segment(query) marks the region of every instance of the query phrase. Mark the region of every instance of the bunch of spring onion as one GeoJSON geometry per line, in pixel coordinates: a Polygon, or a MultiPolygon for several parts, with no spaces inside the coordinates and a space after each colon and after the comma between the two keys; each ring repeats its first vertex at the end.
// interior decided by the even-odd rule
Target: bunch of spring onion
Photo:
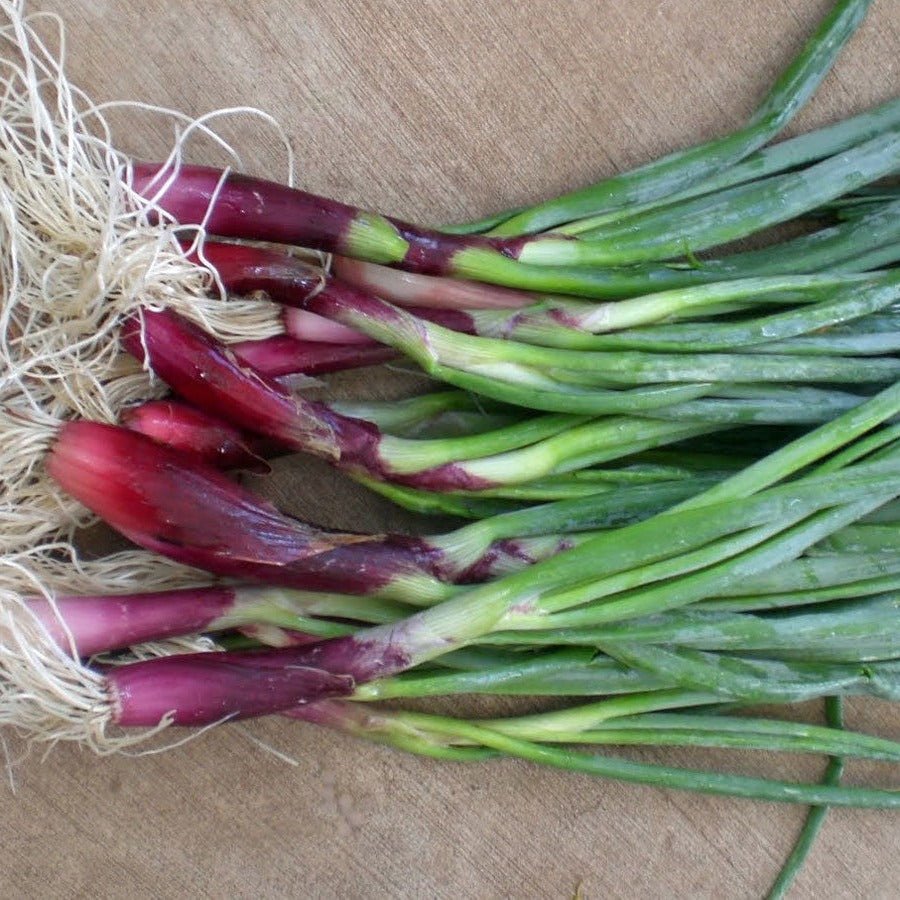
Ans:
{"type": "MultiPolygon", "coordinates": [[[[680,744],[900,761],[900,743],[842,729],[840,705],[846,695],[900,698],[900,427],[900,199],[885,179],[900,169],[900,100],[806,135],[767,146],[813,92],[866,11],[866,0],[840,0],[743,129],[554,200],[457,228],[425,229],[258,178],[175,162],[126,164],[114,172],[137,217],[121,244],[151,235],[157,243],[147,302],[120,303],[102,369],[78,365],[61,394],[113,385],[129,403],[74,403],[83,418],[46,415],[45,471],[65,494],[145,550],[173,563],[160,590],[36,591],[0,614],[0,717],[49,740],[72,736],[105,750],[115,728],[207,725],[248,716],[283,714],[436,757],[464,761],[503,755],[629,781],[730,795],[822,805],[900,806],[896,791],[839,785],[837,763],[820,786],[630,762],[578,745],[680,744]],[[316,455],[402,506],[471,520],[429,537],[327,531],[280,512],[234,480],[230,469],[264,470],[267,457],[297,451],[316,455]],[[302,393],[308,376],[401,358],[443,386],[400,403],[312,401],[302,393]],[[466,694],[572,698],[571,706],[522,716],[472,721],[402,710],[401,699],[466,694]],[[756,704],[786,704],[827,697],[828,727],[748,714],[756,704]],[[122,650],[203,633],[220,652],[178,653],[137,661],[122,650]],[[787,222],[804,227],[802,236],[735,253],[725,245],[787,222]],[[166,281],[166,270],[204,274],[191,288],[194,309],[166,281]],[[297,248],[334,254],[329,269],[314,266],[297,248]],[[223,326],[234,308],[246,310],[254,328],[223,326]],[[211,314],[214,285],[238,301],[211,314]]],[[[6,334],[4,346],[39,320],[32,310],[6,334]]],[[[9,408],[17,427],[41,403],[9,408]]],[[[119,280],[141,268],[125,253],[119,280]]],[[[21,482],[34,494],[30,456],[21,482]]],[[[41,366],[17,372],[19,387],[41,366]]]]}
{"type": "MultiPolygon", "coordinates": [[[[900,428],[886,423],[900,415],[900,388],[893,386],[863,405],[733,474],[647,485],[492,516],[435,538],[374,537],[323,532],[279,513],[205,463],[129,430],[85,422],[71,424],[61,431],[50,458],[51,473],[68,490],[141,545],[239,581],[164,593],[34,599],[30,610],[64,651],[84,655],[196,631],[244,633],[251,649],[174,656],[104,669],[89,713],[96,726],[203,725],[239,717],[278,712],[418,753],[456,761],[484,760],[500,754],[607,777],[729,795],[818,804],[892,806],[900,804],[894,791],[836,785],[836,763],[826,784],[810,785],[637,763],[571,747],[640,744],[723,747],[900,761],[900,743],[841,729],[840,698],[862,694],[894,699],[900,696],[900,634],[895,626],[900,590],[897,501],[900,491],[900,428]],[[465,694],[521,695],[583,698],[567,708],[502,719],[465,720],[369,705],[374,701],[465,694]],[[783,704],[829,697],[829,726],[814,726],[742,712],[758,703],[783,704]],[[506,536],[530,530],[569,535],[535,543],[506,536]]],[[[243,646],[227,636],[221,646],[243,646]]]]}
{"type": "MultiPolygon", "coordinates": [[[[104,704],[89,713],[120,725],[207,724],[227,718],[280,712],[365,732],[369,722],[379,738],[465,758],[472,746],[510,752],[597,772],[630,771],[629,764],[553,749],[554,743],[656,742],[755,747],[895,759],[900,747],[874,738],[770,720],[748,722],[722,713],[761,702],[785,703],[825,696],[868,694],[894,699],[900,691],[900,655],[895,624],[898,589],[896,498],[900,493],[900,430],[886,423],[900,414],[900,388],[891,387],[863,405],[725,478],[657,512],[632,510],[631,524],[595,529],[582,501],[564,501],[529,511],[553,528],[567,522],[577,538],[569,548],[522,567],[521,549],[501,573],[491,570],[505,524],[525,517],[507,512],[430,540],[326,533],[284,516],[214,469],[126,429],[83,422],[62,429],[49,460],[52,475],[125,535],[154,550],[256,586],[230,582],[171,594],[56,598],[55,609],[37,600],[32,608],[61,644],[81,655],[180,633],[242,629],[270,648],[181,655],[109,668],[103,680],[104,704]],[[485,726],[403,714],[357,713],[351,702],[439,694],[492,693],[619,698],[485,726]],[[474,559],[465,579],[482,583],[453,585],[455,574],[474,559]]],[[[727,793],[814,802],[894,805],[899,802],[891,791],[786,785],[637,766],[627,778],[727,793]]]]}
{"type": "Polygon", "coordinates": [[[858,405],[898,376],[896,312],[898,277],[890,267],[900,251],[896,198],[890,189],[867,193],[867,185],[895,171],[900,161],[900,104],[896,100],[847,121],[761,150],[816,86],[838,48],[858,23],[867,3],[840,2],[743,130],[529,210],[498,217],[490,226],[431,231],[263,180],[201,167],[135,164],[133,186],[181,223],[202,223],[213,238],[193,254],[214,269],[224,288],[236,293],[264,292],[284,307],[282,336],[230,351],[171,312],[141,314],[126,328],[125,345],[182,398],[240,428],[262,434],[279,445],[324,457],[393,499],[421,510],[475,510],[483,499],[551,498],[608,483],[608,464],[671,444],[736,430],[761,427],[764,442],[774,426],[810,426],[858,405]],[[270,379],[302,367],[296,342],[333,342],[350,356],[394,351],[417,364],[431,377],[498,403],[520,421],[451,443],[396,440],[358,418],[299,399],[270,379]],[[759,250],[715,256],[718,247],[786,221],[807,218],[812,232],[759,250]],[[271,246],[274,241],[340,254],[326,275],[271,246]],[[833,221],[835,209],[863,210],[833,221]],[[271,242],[267,248],[234,241],[271,242]]]}

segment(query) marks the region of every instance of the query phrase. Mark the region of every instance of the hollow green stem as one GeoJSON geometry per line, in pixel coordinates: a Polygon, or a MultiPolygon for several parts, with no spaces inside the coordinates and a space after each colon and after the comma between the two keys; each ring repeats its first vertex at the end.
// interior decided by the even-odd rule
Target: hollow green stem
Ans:
{"type": "Polygon", "coordinates": [[[549,696],[609,695],[650,691],[665,687],[665,682],[649,674],[628,668],[590,648],[568,648],[529,654],[518,653],[513,660],[499,665],[458,672],[423,673],[417,670],[359,685],[353,695],[354,699],[367,701],[462,694],[538,695],[549,696]]]}
{"type": "Polygon", "coordinates": [[[736,133],[670,155],[632,171],[528,209],[504,222],[494,233],[506,236],[538,232],[573,219],[595,214],[609,208],[644,202],[671,194],[726,168],[769,141],[782,129],[816,88],[830,67],[844,43],[858,27],[869,5],[865,0],[843,0],[837,3],[798,56],[780,77],[746,126],[736,133]]]}
{"type": "Polygon", "coordinates": [[[533,417],[517,423],[482,433],[445,438],[417,439],[396,438],[390,435],[384,435],[379,442],[379,455],[390,467],[391,474],[409,474],[450,463],[464,461],[506,452],[537,443],[581,425],[588,420],[584,417],[559,414],[533,417]]]}
{"type": "Polygon", "coordinates": [[[893,99],[864,113],[759,150],[740,162],[679,192],[645,203],[618,208],[596,216],[582,219],[554,228],[554,232],[576,236],[611,223],[619,223],[647,210],[674,203],[703,194],[708,194],[752,180],[756,180],[828,157],[874,137],[886,130],[900,124],[900,100],[893,99]]]}
{"type": "Polygon", "coordinates": [[[806,605],[894,590],[894,585],[900,574],[900,554],[837,553],[833,555],[803,558],[778,567],[770,572],[724,590],[714,599],[698,603],[695,608],[721,611],[742,612],[806,605]]]}
{"type": "MultiPolygon", "coordinates": [[[[604,568],[621,571],[681,553],[746,526],[748,508],[760,515],[762,508],[752,502],[736,505],[728,501],[714,509],[708,506],[660,515],[641,523],[591,537],[577,547],[516,574],[476,588],[406,619],[405,623],[372,629],[357,636],[360,645],[383,652],[403,652],[404,669],[475,641],[518,617],[532,614],[538,599],[556,589],[597,578],[597,559],[604,559],[604,568]]],[[[663,590],[649,589],[627,598],[603,605],[612,612],[609,620],[638,616],[686,604],[714,593],[717,587],[799,556],[809,545],[868,512],[900,490],[897,475],[864,486],[865,474],[847,472],[826,496],[817,489],[809,502],[835,507],[810,516],[802,501],[803,489],[797,483],[772,492],[776,501],[783,493],[785,506],[774,517],[785,532],[736,558],[663,586],[663,590]],[[835,506],[847,499],[842,492],[855,487],[859,491],[854,501],[835,506]],[[809,521],[792,524],[808,515],[809,521]]],[[[876,469],[889,464],[871,464],[876,469]]]]}
{"type": "Polygon", "coordinates": [[[716,426],[703,423],[664,422],[634,417],[612,416],[578,426],[554,437],[521,449],[465,463],[465,471],[475,479],[482,481],[485,488],[491,485],[518,484],[552,474],[562,473],[632,455],[636,452],[711,431],[716,430],[716,426]]]}
{"type": "MultiPolygon", "coordinates": [[[[708,793],[782,802],[823,803],[834,805],[896,808],[900,803],[900,795],[893,791],[868,788],[842,788],[834,784],[812,785],[631,762],[599,754],[591,754],[513,737],[480,723],[468,722],[443,716],[392,710],[376,710],[346,702],[327,701],[292,711],[293,716],[413,752],[457,761],[478,760],[491,750],[557,768],[654,786],[692,790],[708,793]]],[[[747,744],[755,742],[756,735],[747,733],[747,744]]],[[[859,735],[861,749],[869,736],[859,735]]],[[[727,741],[728,731],[720,731],[723,741],[727,741]]],[[[833,741],[842,739],[826,730],[833,741]]],[[[779,740],[773,735],[769,737],[775,744],[779,740]]]]}
{"type": "Polygon", "coordinates": [[[846,806],[900,807],[900,793],[888,790],[791,783],[751,777],[668,767],[627,761],[603,755],[563,749],[507,737],[483,726],[415,713],[402,713],[397,716],[404,724],[462,739],[497,750],[505,754],[561,769],[660,787],[694,790],[706,793],[782,802],[819,803],[846,806]]]}
{"type": "Polygon", "coordinates": [[[589,497],[598,528],[616,527],[643,519],[660,511],[672,503],[691,496],[725,475],[711,475],[709,479],[698,476],[670,475],[667,479],[661,474],[611,470],[607,471],[588,469],[515,485],[476,492],[438,493],[414,489],[362,477],[356,480],[400,506],[420,513],[450,515],[478,519],[521,509],[522,502],[573,501],[589,497]],[[577,477],[596,473],[600,475],[598,479],[577,477]]]}
{"type": "MultiPolygon", "coordinates": [[[[787,894],[798,873],[804,864],[827,815],[828,807],[822,805],[811,808],[793,849],[768,893],[767,900],[782,900],[787,894]]],[[[842,701],[840,697],[828,697],[826,701],[826,718],[830,726],[835,729],[843,729],[843,718],[842,701]]],[[[844,768],[844,759],[839,756],[831,756],[821,782],[826,785],[839,785],[844,768]]]]}
{"type": "Polygon", "coordinates": [[[895,762],[900,761],[900,743],[864,734],[849,733],[833,726],[825,727],[803,723],[743,716],[730,716],[701,705],[709,702],[710,696],[680,691],[661,691],[650,694],[619,698],[543,714],[503,719],[483,720],[478,723],[509,736],[531,741],[562,743],[598,743],[657,744],[683,746],[707,746],[812,753],[844,754],[849,756],[895,762]],[[655,709],[671,710],[680,707],[694,707],[682,712],[654,712],[655,709]],[[634,713],[627,710],[629,706],[635,707],[634,713]]]}
{"type": "MultiPolygon", "coordinates": [[[[812,514],[804,521],[799,505],[783,518],[751,535],[759,543],[739,553],[692,573],[688,572],[672,582],[660,582],[636,589],[619,597],[612,597],[581,612],[573,612],[568,623],[577,618],[579,625],[596,626],[679,608],[717,594],[720,590],[758,573],[800,556],[808,547],[860,517],[883,501],[876,491],[875,496],[812,514]],[[778,534],[778,523],[785,526],[778,534]]],[[[594,599],[591,585],[582,589],[563,592],[557,597],[545,598],[545,605],[555,609],[568,608],[576,602],[584,603],[594,599]]],[[[538,620],[521,613],[514,613],[507,617],[505,624],[513,629],[524,625],[536,628],[538,620]]]]}
{"type": "MultiPolygon", "coordinates": [[[[490,401],[479,402],[470,395],[459,391],[434,392],[400,400],[359,402],[349,401],[331,401],[328,406],[340,414],[372,422],[385,433],[408,437],[420,437],[419,431],[430,426],[433,422],[454,413],[472,414],[480,417],[491,427],[495,416],[506,416],[518,411],[506,408],[502,413],[492,408],[490,401]]],[[[471,418],[467,422],[473,422],[478,420],[471,418]]]]}
{"type": "MultiPolygon", "coordinates": [[[[821,300],[802,307],[739,321],[719,322],[683,322],[653,327],[634,328],[616,333],[589,334],[595,320],[589,315],[578,318],[579,330],[543,321],[549,317],[542,308],[530,320],[525,309],[516,320],[516,325],[509,335],[520,341],[571,350],[639,350],[655,352],[706,352],[748,348],[757,345],[757,352],[764,352],[760,346],[773,342],[784,342],[776,352],[795,354],[796,338],[811,332],[866,318],[896,303],[900,295],[900,276],[892,273],[872,281],[854,280],[821,300]]],[[[658,297],[678,303],[678,296],[693,295],[697,288],[664,292],[641,300],[658,297]]],[[[482,314],[472,313],[481,335],[497,334],[492,323],[488,331],[481,328],[482,314]]],[[[746,280],[704,286],[718,289],[747,285],[746,280]]],[[[620,327],[615,317],[609,330],[620,327]]],[[[618,306],[627,306],[633,300],[623,300],[618,306]]],[[[895,342],[900,332],[896,329],[891,336],[895,342]]],[[[742,294],[750,298],[769,295],[742,294]]],[[[752,279],[757,284],[769,279],[752,279]]],[[[733,296],[742,296],[738,290],[733,296]]],[[[707,292],[710,296],[719,291],[707,292]]]]}
{"type": "MultiPolygon", "coordinates": [[[[723,612],[690,608],[606,626],[595,631],[596,641],[601,644],[608,642],[649,643],[708,650],[726,650],[734,652],[762,652],[789,651],[792,655],[810,659],[834,660],[852,653],[853,659],[866,660],[900,654],[900,634],[895,627],[896,613],[900,600],[899,585],[892,590],[814,610],[772,615],[723,612]]],[[[549,621],[547,628],[567,627],[567,623],[549,621]]]]}
{"type": "Polygon", "coordinates": [[[743,278],[832,271],[857,272],[890,264],[896,260],[900,238],[899,201],[876,209],[853,221],[845,222],[771,246],[714,259],[601,268],[555,265],[534,266],[510,259],[491,249],[472,248],[458,252],[454,257],[454,270],[458,276],[530,291],[599,299],[618,299],[694,285],[743,278]]]}
{"type": "MultiPolygon", "coordinates": [[[[392,335],[364,321],[368,317],[349,311],[338,319],[359,327],[409,354],[430,373],[434,364],[476,374],[485,374],[514,383],[522,377],[521,366],[542,370],[592,373],[614,384],[638,384],[647,382],[780,381],[889,381],[900,375],[900,360],[807,360],[801,357],[756,356],[751,359],[735,354],[693,354],[689,357],[674,354],[615,351],[570,350],[460,334],[430,323],[419,325],[415,339],[410,340],[409,331],[416,327],[415,322],[404,323],[403,331],[392,335]]],[[[895,299],[900,277],[890,276],[893,283],[877,302],[886,306],[895,299]]]]}
{"type": "MultiPolygon", "coordinates": [[[[705,492],[683,503],[680,508],[689,508],[712,502],[740,499],[777,482],[833,452],[847,448],[848,460],[858,451],[851,442],[900,413],[900,382],[882,391],[863,405],[849,411],[751,465],[705,492]]],[[[889,436],[884,439],[884,433],[872,436],[872,441],[893,440],[893,432],[887,428],[889,436]]],[[[838,463],[823,469],[822,473],[834,471],[845,463],[838,463]]],[[[867,453],[869,445],[862,441],[866,449],[867,453]]]]}
{"type": "Polygon", "coordinates": [[[744,237],[795,217],[828,201],[889,174],[900,166],[900,129],[894,128],[858,146],[805,169],[734,187],[713,195],[697,197],[634,217],[620,226],[589,233],[579,240],[549,238],[534,241],[523,248],[518,260],[527,265],[619,266],[681,257],[744,237]]]}

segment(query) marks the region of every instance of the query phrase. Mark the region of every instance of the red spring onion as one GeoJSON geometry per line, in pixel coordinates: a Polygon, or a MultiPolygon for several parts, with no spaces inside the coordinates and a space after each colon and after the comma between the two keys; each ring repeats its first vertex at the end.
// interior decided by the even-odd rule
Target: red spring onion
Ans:
{"type": "Polygon", "coordinates": [[[71,640],[78,656],[84,657],[141,643],[217,629],[217,623],[225,620],[238,603],[238,591],[235,587],[220,586],[140,594],[95,596],[66,596],[55,598],[53,602],[42,598],[31,599],[28,603],[29,609],[42,623],[58,646],[68,650],[71,640]]]}
{"type": "Polygon", "coordinates": [[[422,606],[456,593],[450,582],[474,582],[515,570],[580,544],[597,529],[641,520],[718,482],[719,476],[688,478],[666,484],[636,485],[596,497],[588,496],[500,514],[438,536],[415,538],[400,535],[368,536],[325,532],[282,514],[218,472],[141,435],[98,423],[82,422],[66,425],[60,432],[50,457],[49,470],[61,486],[118,530],[146,548],[217,574],[264,581],[292,588],[375,595],[422,606]]]}
{"type": "MultiPolygon", "coordinates": [[[[604,560],[604,571],[624,571],[636,565],[673,560],[690,548],[719,552],[716,536],[735,535],[741,547],[736,557],[714,565],[644,592],[644,600],[635,605],[632,591],[617,603],[601,603],[596,612],[607,621],[670,610],[702,599],[740,576],[756,575],[794,558],[827,535],[877,508],[900,491],[896,461],[847,468],[831,497],[822,494],[823,476],[813,475],[768,491],[765,486],[835,448],[834,431],[852,434],[870,429],[874,419],[892,415],[897,405],[897,389],[890,389],[868,403],[864,414],[829,424],[689,504],[640,524],[592,538],[578,548],[529,570],[475,589],[400,622],[294,649],[240,653],[238,665],[278,671],[295,668],[345,674],[357,683],[393,674],[479,639],[493,631],[514,628],[516,618],[526,621],[541,613],[542,606],[559,612],[591,601],[598,557],[604,560]],[[756,494],[737,505],[734,497],[756,494]]],[[[254,693],[236,715],[250,715],[277,710],[285,695],[280,684],[265,704],[254,693]]],[[[172,659],[192,660],[191,656],[144,663],[136,683],[154,681],[172,659]]],[[[604,650],[614,656],[657,651],[651,646],[604,644],[604,650]]],[[[339,685],[312,683],[304,700],[317,699],[315,691],[339,690],[339,685]]],[[[215,686],[214,701],[228,690],[215,686]]],[[[175,721],[187,721],[192,712],[175,721]]]]}
{"type": "Polygon", "coordinates": [[[47,462],[48,472],[65,490],[135,543],[187,564],[218,574],[260,580],[302,588],[367,593],[396,579],[421,575],[426,587],[436,580],[429,573],[435,551],[416,539],[397,536],[383,538],[322,531],[283,514],[218,471],[136,433],[111,426],[83,421],[66,424],[59,432],[47,462]]]}
{"type": "Polygon", "coordinates": [[[255,634],[260,641],[270,646],[297,646],[322,639],[302,632],[304,628],[321,632],[326,617],[348,621],[378,622],[398,620],[409,614],[409,605],[366,597],[296,590],[269,586],[217,585],[154,592],[107,595],[62,595],[53,599],[37,598],[26,600],[28,609],[44,626],[57,646],[82,658],[139,644],[204,632],[217,632],[234,629],[255,634]]]}
{"type": "Polygon", "coordinates": [[[277,712],[289,706],[326,698],[350,695],[354,683],[352,678],[283,658],[285,651],[274,650],[249,654],[237,652],[180,654],[110,668],[105,675],[112,706],[112,722],[123,727],[153,727],[168,719],[174,725],[199,726],[277,712]]]}
{"type": "MultiPolygon", "coordinates": [[[[145,353],[153,370],[182,398],[235,424],[272,438],[285,446],[309,452],[361,474],[433,490],[478,490],[513,481],[525,481],[564,467],[575,468],[718,429],[707,423],[612,418],[594,423],[567,415],[541,416],[485,434],[457,440],[411,440],[383,435],[373,423],[344,416],[327,406],[289,394],[281,385],[240,362],[207,334],[172,311],[148,312],[126,324],[122,338],[126,348],[141,359],[145,353]],[[505,453],[520,451],[525,459],[509,460],[505,453]],[[559,445],[544,446],[542,442],[556,440],[559,445]]],[[[694,385],[653,390],[662,396],[696,396],[694,385]]],[[[634,397],[623,391],[623,402],[634,397]]]]}
{"type": "MultiPolygon", "coordinates": [[[[132,181],[136,190],[153,199],[182,224],[205,224],[210,234],[294,244],[356,257],[372,262],[397,264],[410,271],[461,276],[538,289],[596,295],[609,289],[611,280],[579,277],[557,267],[548,281],[517,262],[520,258],[545,264],[582,256],[571,252],[574,242],[516,236],[535,231],[534,211],[524,214],[527,224],[514,216],[515,227],[500,228],[512,237],[449,234],[431,231],[271,182],[197,166],[168,169],[155,164],[135,164],[132,181]]],[[[852,35],[865,13],[865,3],[839,2],[795,60],[781,76],[747,126],[739,132],[665,158],[639,170],[603,182],[547,205],[556,213],[545,222],[545,227],[628,203],[655,200],[677,192],[736,163],[775,136],[818,85],[846,40],[852,35]]],[[[865,165],[865,154],[858,154],[859,162],[822,163],[829,174],[820,178],[822,198],[806,198],[815,206],[892,170],[865,165]],[[849,183],[843,189],[835,186],[842,178],[849,183]]],[[[786,203],[769,204],[765,214],[743,215],[758,226],[801,211],[786,203]]],[[[705,235],[706,246],[716,242],[716,236],[705,235]]],[[[723,230],[720,242],[735,236],[723,230]]],[[[587,259],[596,257],[588,246],[587,259]]],[[[547,208],[538,209],[546,219],[547,208]]]]}
{"type": "Polygon", "coordinates": [[[133,167],[133,186],[136,191],[155,202],[181,224],[204,224],[208,232],[218,236],[288,244],[357,257],[375,262],[402,263],[408,270],[436,274],[454,273],[453,259],[457,252],[472,248],[483,248],[514,259],[527,239],[490,239],[477,236],[454,236],[421,228],[274,182],[204,166],[183,165],[176,170],[157,163],[136,163],[133,167]]]}
{"type": "MultiPolygon", "coordinates": [[[[135,543],[166,556],[213,573],[301,589],[392,597],[416,604],[435,602],[455,592],[450,581],[475,582],[555,554],[579,543],[579,535],[554,535],[555,529],[594,529],[609,511],[594,512],[604,505],[580,501],[550,508],[537,518],[516,512],[432,538],[414,538],[401,535],[371,536],[322,531],[284,514],[208,466],[138,434],[112,426],[83,421],[63,426],[48,460],[49,472],[65,490],[135,543]]],[[[674,491],[663,489],[664,502],[693,495],[695,485],[674,485],[674,491]]],[[[641,509],[646,508],[646,498],[636,498],[641,509]]]]}

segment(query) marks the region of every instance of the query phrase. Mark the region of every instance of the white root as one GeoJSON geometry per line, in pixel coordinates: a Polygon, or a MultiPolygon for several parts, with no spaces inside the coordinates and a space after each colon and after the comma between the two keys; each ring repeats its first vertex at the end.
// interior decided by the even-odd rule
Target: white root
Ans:
{"type": "MultiPolygon", "coordinates": [[[[24,597],[74,592],[110,593],[184,586],[203,580],[197,572],[148,553],[131,551],[93,562],[80,561],[73,543],[77,530],[92,520],[87,511],[59,490],[44,472],[43,461],[59,423],[79,417],[114,423],[123,407],[161,395],[163,387],[118,349],[117,330],[122,318],[142,306],[175,308],[226,341],[266,337],[279,331],[276,308],[263,300],[226,298],[209,271],[186,259],[178,237],[200,238],[203,229],[180,229],[129,188],[131,174],[129,160],[115,149],[102,110],[67,80],[63,67],[65,46],[61,22],[53,16],[26,13],[24,0],[0,0],[0,383],[0,725],[10,725],[31,742],[79,741],[99,753],[113,752],[145,739],[148,733],[124,735],[110,727],[111,711],[102,676],[56,646],[42,625],[29,613],[24,597]]],[[[134,649],[134,658],[212,647],[201,638],[134,649]]],[[[186,137],[193,132],[212,133],[207,123],[172,116],[183,127],[169,160],[177,169],[186,137]]]]}
{"type": "Polygon", "coordinates": [[[115,749],[117,738],[110,733],[112,710],[102,675],[83,665],[53,642],[40,622],[30,614],[19,593],[2,590],[0,596],[0,724],[11,726],[32,742],[54,743],[61,740],[76,740],[101,753],[115,749]]]}

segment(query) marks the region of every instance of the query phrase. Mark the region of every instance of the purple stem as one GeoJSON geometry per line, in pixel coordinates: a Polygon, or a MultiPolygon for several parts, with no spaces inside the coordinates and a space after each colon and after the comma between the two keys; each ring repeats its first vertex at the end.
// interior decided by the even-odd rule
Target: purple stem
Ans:
{"type": "Polygon", "coordinates": [[[330,697],[348,696],[352,691],[354,682],[351,677],[308,666],[283,655],[294,651],[269,651],[270,660],[258,652],[247,654],[239,652],[186,654],[152,659],[107,670],[106,676],[113,702],[115,723],[124,727],[153,727],[169,715],[173,724],[185,726],[204,726],[227,719],[231,720],[275,713],[292,706],[330,697]]]}
{"type": "Polygon", "coordinates": [[[273,438],[287,446],[305,450],[336,461],[341,457],[341,435],[337,429],[342,426],[352,439],[363,444],[377,440],[374,430],[357,425],[351,420],[333,413],[324,404],[307,401],[292,394],[277,381],[242,362],[225,346],[215,341],[198,327],[169,309],[156,312],[144,310],[140,320],[133,318],[124,324],[121,335],[123,346],[140,360],[146,359],[155,372],[180,396],[195,406],[237,425],[273,438]]]}
{"type": "Polygon", "coordinates": [[[46,462],[50,475],[70,494],[136,544],[170,558],[217,574],[301,589],[367,594],[379,591],[397,578],[418,576],[430,584],[441,575],[443,553],[424,540],[398,535],[372,536],[325,532],[284,514],[216,470],[126,429],[81,420],[64,425],[46,462]]]}
{"type": "Polygon", "coordinates": [[[222,237],[287,244],[396,264],[409,271],[439,275],[452,274],[454,255],[459,251],[475,247],[489,248],[515,259],[529,238],[495,238],[449,235],[417,227],[409,223],[363,211],[345,204],[267,180],[208,167],[184,165],[175,170],[158,163],[136,163],[133,167],[133,187],[136,192],[154,201],[181,225],[205,225],[208,233],[222,237]]]}
{"type": "Polygon", "coordinates": [[[285,325],[285,331],[299,340],[332,344],[351,344],[365,346],[373,345],[377,346],[377,342],[357,330],[348,327],[332,321],[302,309],[291,307],[286,307],[283,314],[285,325]]]}
{"type": "MultiPolygon", "coordinates": [[[[301,341],[378,346],[375,341],[361,332],[311,312],[304,308],[311,297],[320,294],[337,301],[353,303],[360,294],[377,293],[364,286],[360,287],[310,266],[296,257],[282,251],[212,240],[206,240],[199,251],[189,252],[189,258],[194,262],[213,267],[227,292],[246,295],[263,292],[272,300],[287,307],[284,315],[287,332],[301,341]]],[[[474,324],[470,316],[458,305],[426,304],[421,308],[414,304],[406,304],[416,315],[455,330],[474,333],[474,324]]],[[[439,279],[383,269],[398,276],[451,285],[462,284],[451,279],[439,279]]],[[[490,294],[505,290],[472,283],[464,293],[477,293],[481,289],[490,294]]],[[[531,297],[508,291],[518,299],[531,297]]],[[[444,293],[453,290],[446,286],[444,293]]]]}
{"type": "MultiPolygon", "coordinates": [[[[451,278],[417,274],[337,255],[333,261],[333,272],[344,282],[360,290],[374,294],[395,304],[420,310],[426,308],[455,310],[488,309],[516,309],[540,302],[540,295],[503,287],[451,278]]],[[[418,310],[417,315],[424,315],[418,310]]]]}
{"type": "Polygon", "coordinates": [[[150,593],[106,596],[64,596],[55,599],[55,606],[44,598],[28,600],[29,608],[46,628],[55,642],[64,650],[70,650],[69,634],[80,657],[87,657],[100,652],[119,649],[148,641],[160,640],[204,631],[232,610],[236,600],[236,589],[229,587],[208,587],[150,593]]]}
{"type": "MultiPolygon", "coordinates": [[[[404,484],[434,490],[479,489],[490,485],[470,475],[463,465],[449,463],[409,474],[395,473],[380,455],[381,432],[373,423],[341,415],[322,403],[309,401],[289,393],[283,385],[238,360],[234,354],[198,327],[171,310],[143,311],[140,321],[134,317],[122,327],[122,341],[124,348],[141,360],[147,359],[154,372],[185,400],[238,426],[270,438],[288,447],[314,454],[340,466],[404,484]]],[[[359,300],[397,312],[376,298],[359,300]]],[[[340,301],[333,297],[326,304],[327,308],[340,301]]],[[[321,293],[312,302],[320,301],[321,293]]]]}

